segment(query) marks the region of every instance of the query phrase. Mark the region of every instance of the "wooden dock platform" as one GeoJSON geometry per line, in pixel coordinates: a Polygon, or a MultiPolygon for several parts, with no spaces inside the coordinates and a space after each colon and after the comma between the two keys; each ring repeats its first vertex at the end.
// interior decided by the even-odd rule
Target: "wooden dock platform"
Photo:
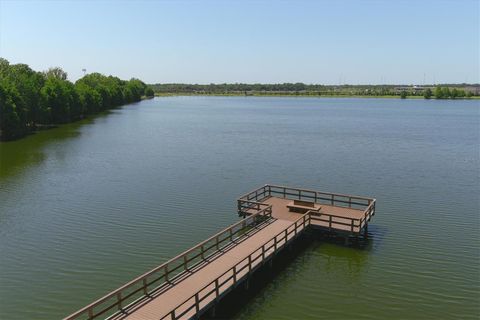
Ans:
{"type": "Polygon", "coordinates": [[[311,225],[314,227],[343,235],[347,235],[358,236],[362,234],[366,234],[368,223],[375,212],[375,199],[371,198],[340,194],[331,193],[302,189],[271,185],[266,185],[243,196],[238,199],[238,214],[244,216],[250,214],[251,208],[258,209],[257,203],[272,205],[272,215],[274,218],[293,221],[299,218],[300,213],[291,210],[290,206],[296,207],[292,202],[298,201],[316,205],[310,208],[312,209],[320,208],[318,212],[314,210],[310,211],[311,219],[311,225]]]}
{"type": "Polygon", "coordinates": [[[186,319],[196,318],[213,306],[230,291],[240,284],[246,281],[253,272],[267,262],[310,227],[347,236],[361,236],[366,233],[369,221],[375,213],[375,199],[270,185],[266,185],[238,198],[238,214],[244,218],[174,258],[133,280],[64,319],[65,320],[88,319],[127,319],[131,320],[186,319]]]}

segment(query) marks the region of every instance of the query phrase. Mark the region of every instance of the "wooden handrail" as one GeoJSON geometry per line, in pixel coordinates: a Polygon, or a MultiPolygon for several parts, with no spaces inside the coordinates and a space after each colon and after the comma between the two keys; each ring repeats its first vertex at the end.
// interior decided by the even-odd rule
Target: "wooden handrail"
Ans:
{"type": "Polygon", "coordinates": [[[238,201],[237,199],[237,210],[239,215],[243,213],[245,214],[249,214],[253,213],[248,211],[250,210],[262,210],[259,208],[264,207],[266,209],[271,211],[271,205],[264,203],[255,201],[239,199],[238,201]]]}
{"type": "Polygon", "coordinates": [[[370,218],[375,211],[375,209],[376,199],[372,199],[372,200],[369,205],[364,211],[364,217],[361,219],[360,224],[360,228],[362,227],[362,223],[365,223],[366,220],[370,218]]]}
{"type": "Polygon", "coordinates": [[[257,200],[259,196],[264,198],[266,194],[270,195],[273,193],[284,195],[284,199],[288,195],[312,200],[319,203],[318,200],[323,200],[330,201],[332,205],[339,203],[348,204],[349,207],[356,205],[364,207],[368,206],[374,199],[365,197],[343,194],[318,191],[307,189],[294,188],[276,185],[266,185],[256,189],[238,198],[238,201],[251,201],[252,203],[259,202],[252,199],[257,200]],[[359,201],[365,201],[363,202],[357,202],[359,201]]]}
{"type": "Polygon", "coordinates": [[[282,188],[298,191],[324,194],[327,195],[332,195],[349,198],[348,197],[365,200],[373,200],[373,198],[364,197],[360,196],[343,194],[338,193],[334,193],[319,191],[308,189],[304,189],[289,187],[278,185],[272,185],[268,184],[267,187],[275,188],[279,188],[284,189],[282,188]]]}
{"type": "MultiPolygon", "coordinates": [[[[248,193],[239,198],[238,199],[238,203],[247,202],[258,203],[257,201],[247,200],[251,195],[264,195],[268,193],[268,195],[277,194],[283,195],[283,197],[287,199],[287,195],[296,198],[313,200],[313,202],[322,204],[319,200],[330,201],[332,206],[335,206],[339,203],[347,205],[349,209],[354,205],[361,206],[363,210],[363,217],[360,219],[354,219],[331,215],[330,220],[333,217],[351,220],[348,226],[351,226],[352,232],[354,227],[362,228],[368,218],[369,219],[374,212],[376,199],[366,197],[351,195],[318,191],[308,189],[289,187],[281,185],[273,185],[267,184],[248,193]],[[354,221],[360,221],[357,225],[354,221]]],[[[344,223],[332,221],[334,222],[329,223],[329,227],[336,224],[344,225],[344,223]]],[[[324,215],[328,216],[330,214],[322,213],[324,215]]],[[[323,219],[315,219],[319,221],[323,219]]]]}
{"type": "Polygon", "coordinates": [[[263,202],[254,201],[250,200],[243,199],[239,199],[236,201],[241,202],[250,203],[263,206],[269,206],[269,205],[263,202]]]}
{"type": "Polygon", "coordinates": [[[292,239],[299,234],[298,229],[303,226],[302,232],[310,223],[310,210],[290,225],[283,231],[279,233],[257,248],[245,258],[223,273],[215,279],[203,287],[194,294],[179,304],[171,311],[160,318],[161,320],[166,319],[169,315],[171,320],[176,320],[182,317],[195,308],[197,313],[200,309],[200,303],[209,297],[213,293],[215,293],[215,298],[219,297],[221,286],[233,279],[233,284],[236,284],[238,280],[237,275],[245,269],[248,268],[248,275],[253,268],[252,266],[260,256],[263,262],[266,258],[265,253],[274,248],[275,253],[278,249],[278,243],[285,239],[284,246],[292,239]],[[196,301],[188,307],[181,313],[177,315],[176,310],[193,299],[196,301]],[[199,297],[198,293],[203,291],[214,284],[214,289],[207,292],[203,297],[199,297]],[[221,277],[222,278],[232,271],[232,275],[220,282],[221,277]],[[252,258],[258,251],[262,251],[256,258],[252,258]],[[269,243],[273,240],[274,244],[266,248],[268,243],[269,243]],[[242,263],[247,262],[244,266],[237,269],[242,263]],[[288,236],[293,233],[295,234],[288,240],[288,236]],[[288,231],[293,225],[294,229],[288,231]],[[302,220],[301,224],[297,223],[302,220]],[[282,237],[279,239],[276,237],[282,237]]]}
{"type": "Polygon", "coordinates": [[[73,320],[83,315],[88,315],[88,319],[94,319],[109,310],[116,306],[121,306],[122,302],[140,291],[149,291],[144,287],[148,282],[148,277],[163,269],[163,274],[156,280],[149,283],[151,284],[163,277],[168,281],[168,275],[173,272],[184,266],[189,262],[197,258],[215,246],[218,246],[220,236],[228,233],[228,237],[219,242],[231,239],[231,231],[235,228],[241,225],[243,226],[234,233],[235,235],[256,221],[257,216],[267,216],[271,217],[272,209],[272,205],[268,206],[228,227],[196,245],[196,246],[187,250],[173,258],[147,272],[128,282],[122,286],[82,308],[76,312],[63,319],[66,320],[73,320]],[[93,308],[97,307],[112,297],[114,301],[96,313],[93,312],[93,308]],[[142,286],[127,295],[122,296],[122,292],[141,282],[142,286]],[[202,252],[188,259],[187,255],[198,249],[202,252]],[[177,261],[182,263],[171,270],[167,267],[177,261]],[[215,239],[215,244],[205,249],[205,244],[215,239]]]}

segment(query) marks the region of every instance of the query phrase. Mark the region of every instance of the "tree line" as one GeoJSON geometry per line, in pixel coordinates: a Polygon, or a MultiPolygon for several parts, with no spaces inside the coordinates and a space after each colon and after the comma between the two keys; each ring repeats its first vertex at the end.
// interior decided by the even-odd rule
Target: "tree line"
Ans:
{"type": "MultiPolygon", "coordinates": [[[[223,84],[193,84],[167,83],[165,84],[155,84],[151,85],[154,91],[159,95],[166,94],[188,94],[237,95],[241,94],[250,95],[256,94],[263,95],[291,95],[314,96],[399,96],[402,98],[409,96],[423,96],[428,99],[433,98],[441,99],[448,98],[457,98],[470,97],[474,95],[472,92],[463,90],[470,85],[464,84],[452,84],[434,88],[434,93],[430,87],[419,88],[414,87],[391,85],[329,85],[294,83],[266,84],[247,84],[243,83],[223,84]]],[[[478,85],[474,85],[478,89],[478,85]]]]}
{"type": "Polygon", "coordinates": [[[267,92],[310,91],[320,91],[324,90],[325,86],[316,84],[312,85],[308,85],[303,83],[291,83],[269,84],[246,84],[242,83],[226,84],[228,83],[220,84],[188,84],[173,83],[169,84],[153,84],[152,87],[156,93],[186,93],[190,92],[205,93],[222,93],[235,92],[256,91],[258,92],[263,91],[267,92]]]}
{"type": "Polygon", "coordinates": [[[450,89],[449,87],[441,87],[439,86],[434,88],[436,89],[432,93],[432,89],[427,89],[424,94],[424,97],[428,99],[432,97],[432,95],[437,99],[454,99],[458,98],[471,97],[473,94],[469,91],[465,92],[465,90],[461,89],[454,88],[450,89]]]}
{"type": "Polygon", "coordinates": [[[141,100],[142,96],[154,96],[153,90],[140,80],[133,78],[127,81],[111,76],[106,76],[99,73],[92,73],[85,76],[73,83],[67,79],[67,73],[60,68],[56,67],[43,72],[34,71],[27,64],[10,64],[6,59],[0,58],[0,139],[5,140],[12,140],[22,137],[35,130],[42,127],[71,122],[78,120],[90,115],[129,103],[141,100]]]}

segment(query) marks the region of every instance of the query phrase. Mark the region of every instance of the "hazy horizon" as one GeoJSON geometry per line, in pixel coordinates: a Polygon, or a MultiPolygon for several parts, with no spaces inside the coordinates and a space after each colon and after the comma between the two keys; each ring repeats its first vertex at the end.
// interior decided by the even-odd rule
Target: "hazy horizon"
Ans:
{"type": "Polygon", "coordinates": [[[210,1],[206,2],[184,1],[175,2],[129,1],[80,1],[70,2],[40,1],[0,1],[0,56],[14,63],[25,63],[37,71],[57,66],[67,71],[70,80],[74,81],[83,75],[82,70],[114,75],[124,79],[135,77],[152,84],[159,83],[219,84],[224,83],[297,83],[335,85],[423,84],[460,83],[480,84],[479,40],[479,1],[405,1],[394,3],[387,1],[324,1],[280,2],[262,1],[230,2],[210,1]]]}

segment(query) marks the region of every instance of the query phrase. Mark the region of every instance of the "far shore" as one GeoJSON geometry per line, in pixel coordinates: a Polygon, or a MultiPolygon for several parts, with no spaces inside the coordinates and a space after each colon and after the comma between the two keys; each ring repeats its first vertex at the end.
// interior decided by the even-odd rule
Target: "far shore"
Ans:
{"type": "MultiPolygon", "coordinates": [[[[250,93],[246,94],[242,93],[193,93],[189,92],[169,93],[160,93],[156,92],[154,97],[182,96],[210,96],[229,97],[227,96],[236,97],[299,97],[322,98],[349,98],[384,99],[402,99],[400,95],[319,95],[298,93],[286,94],[257,93],[250,93]]],[[[414,95],[408,95],[404,99],[413,99],[436,100],[479,100],[480,96],[462,97],[457,98],[453,99],[438,99],[434,97],[427,99],[422,96],[414,95]]]]}

